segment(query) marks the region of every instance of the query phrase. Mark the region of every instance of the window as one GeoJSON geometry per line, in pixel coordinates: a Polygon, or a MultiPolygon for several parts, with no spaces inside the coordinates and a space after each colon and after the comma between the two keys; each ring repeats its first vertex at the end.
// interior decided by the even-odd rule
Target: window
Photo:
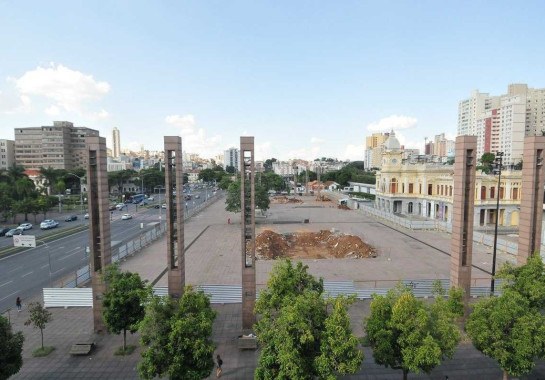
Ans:
{"type": "Polygon", "coordinates": [[[492,186],[490,189],[490,198],[493,199],[495,198],[495,187],[492,186]]]}

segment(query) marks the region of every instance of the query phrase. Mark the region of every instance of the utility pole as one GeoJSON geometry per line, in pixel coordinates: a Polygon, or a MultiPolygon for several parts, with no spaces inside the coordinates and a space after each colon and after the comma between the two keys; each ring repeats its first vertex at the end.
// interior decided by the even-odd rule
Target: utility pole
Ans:
{"type": "Polygon", "coordinates": [[[491,290],[490,295],[492,296],[494,295],[495,279],[494,280],[496,266],[497,244],[499,213],[500,192],[501,184],[501,177],[503,157],[504,153],[502,152],[497,152],[495,160],[496,167],[493,171],[498,173],[498,181],[496,202],[495,223],[493,250],[492,274],[491,277],[491,290]]]}

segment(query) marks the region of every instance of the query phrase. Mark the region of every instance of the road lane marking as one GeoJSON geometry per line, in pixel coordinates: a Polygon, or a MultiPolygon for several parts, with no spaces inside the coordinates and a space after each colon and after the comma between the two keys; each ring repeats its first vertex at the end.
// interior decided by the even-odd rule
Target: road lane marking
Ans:
{"type": "Polygon", "coordinates": [[[46,264],[41,267],[40,268],[40,269],[44,269],[48,267],[49,265],[50,264],[46,264]]]}
{"type": "Polygon", "coordinates": [[[28,273],[21,276],[23,278],[33,273],[33,271],[29,272],[28,273]]]}
{"type": "Polygon", "coordinates": [[[21,266],[17,267],[7,272],[10,273],[11,273],[18,270],[23,268],[24,267],[21,266]]]}
{"type": "Polygon", "coordinates": [[[2,287],[13,282],[13,280],[11,280],[5,283],[0,285],[0,287],[2,287]]]}
{"type": "Polygon", "coordinates": [[[58,261],[61,261],[71,256],[72,256],[78,252],[74,252],[70,254],[62,257],[63,258],[59,258],[58,261]]]}
{"type": "Polygon", "coordinates": [[[61,271],[65,270],[65,267],[62,268],[56,271],[51,273],[53,275],[54,275],[60,272],[61,271]]]}
{"type": "Polygon", "coordinates": [[[1,299],[0,300],[1,301],[2,301],[16,294],[17,292],[18,291],[14,292],[5,297],[1,299]]]}

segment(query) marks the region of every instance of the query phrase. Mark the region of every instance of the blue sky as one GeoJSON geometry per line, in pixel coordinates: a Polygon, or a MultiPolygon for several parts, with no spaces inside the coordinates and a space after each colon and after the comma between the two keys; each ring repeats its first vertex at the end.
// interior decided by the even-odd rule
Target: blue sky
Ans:
{"type": "Polygon", "coordinates": [[[0,0],[0,138],[13,138],[13,128],[48,125],[54,120],[65,120],[100,130],[109,140],[114,125],[121,130],[122,147],[161,149],[163,135],[182,135],[185,151],[211,157],[231,146],[237,146],[241,135],[255,135],[257,159],[334,157],[363,160],[365,136],[374,130],[394,128],[404,145],[423,149],[424,139],[443,132],[455,136],[458,100],[468,97],[473,88],[494,94],[505,94],[508,83],[527,83],[532,87],[545,88],[545,2],[541,1],[310,1],[31,1],[21,2],[0,0]]]}

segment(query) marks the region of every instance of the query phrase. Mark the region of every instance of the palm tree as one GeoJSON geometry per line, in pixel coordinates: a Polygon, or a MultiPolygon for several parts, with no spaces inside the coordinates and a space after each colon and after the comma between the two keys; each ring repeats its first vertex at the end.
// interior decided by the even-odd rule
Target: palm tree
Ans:
{"type": "Polygon", "coordinates": [[[25,173],[25,168],[21,166],[14,165],[8,169],[8,174],[11,179],[12,183],[14,183],[19,179],[26,177],[28,177],[25,173]]]}
{"type": "Polygon", "coordinates": [[[22,199],[27,198],[34,194],[35,190],[35,185],[33,181],[27,177],[24,177],[20,178],[15,181],[15,185],[16,199],[22,199]]]}
{"type": "Polygon", "coordinates": [[[46,168],[44,167],[40,167],[39,170],[41,175],[45,178],[45,182],[44,184],[47,190],[46,196],[47,195],[51,195],[51,188],[57,181],[58,175],[58,171],[55,169],[51,167],[46,168]]]}

